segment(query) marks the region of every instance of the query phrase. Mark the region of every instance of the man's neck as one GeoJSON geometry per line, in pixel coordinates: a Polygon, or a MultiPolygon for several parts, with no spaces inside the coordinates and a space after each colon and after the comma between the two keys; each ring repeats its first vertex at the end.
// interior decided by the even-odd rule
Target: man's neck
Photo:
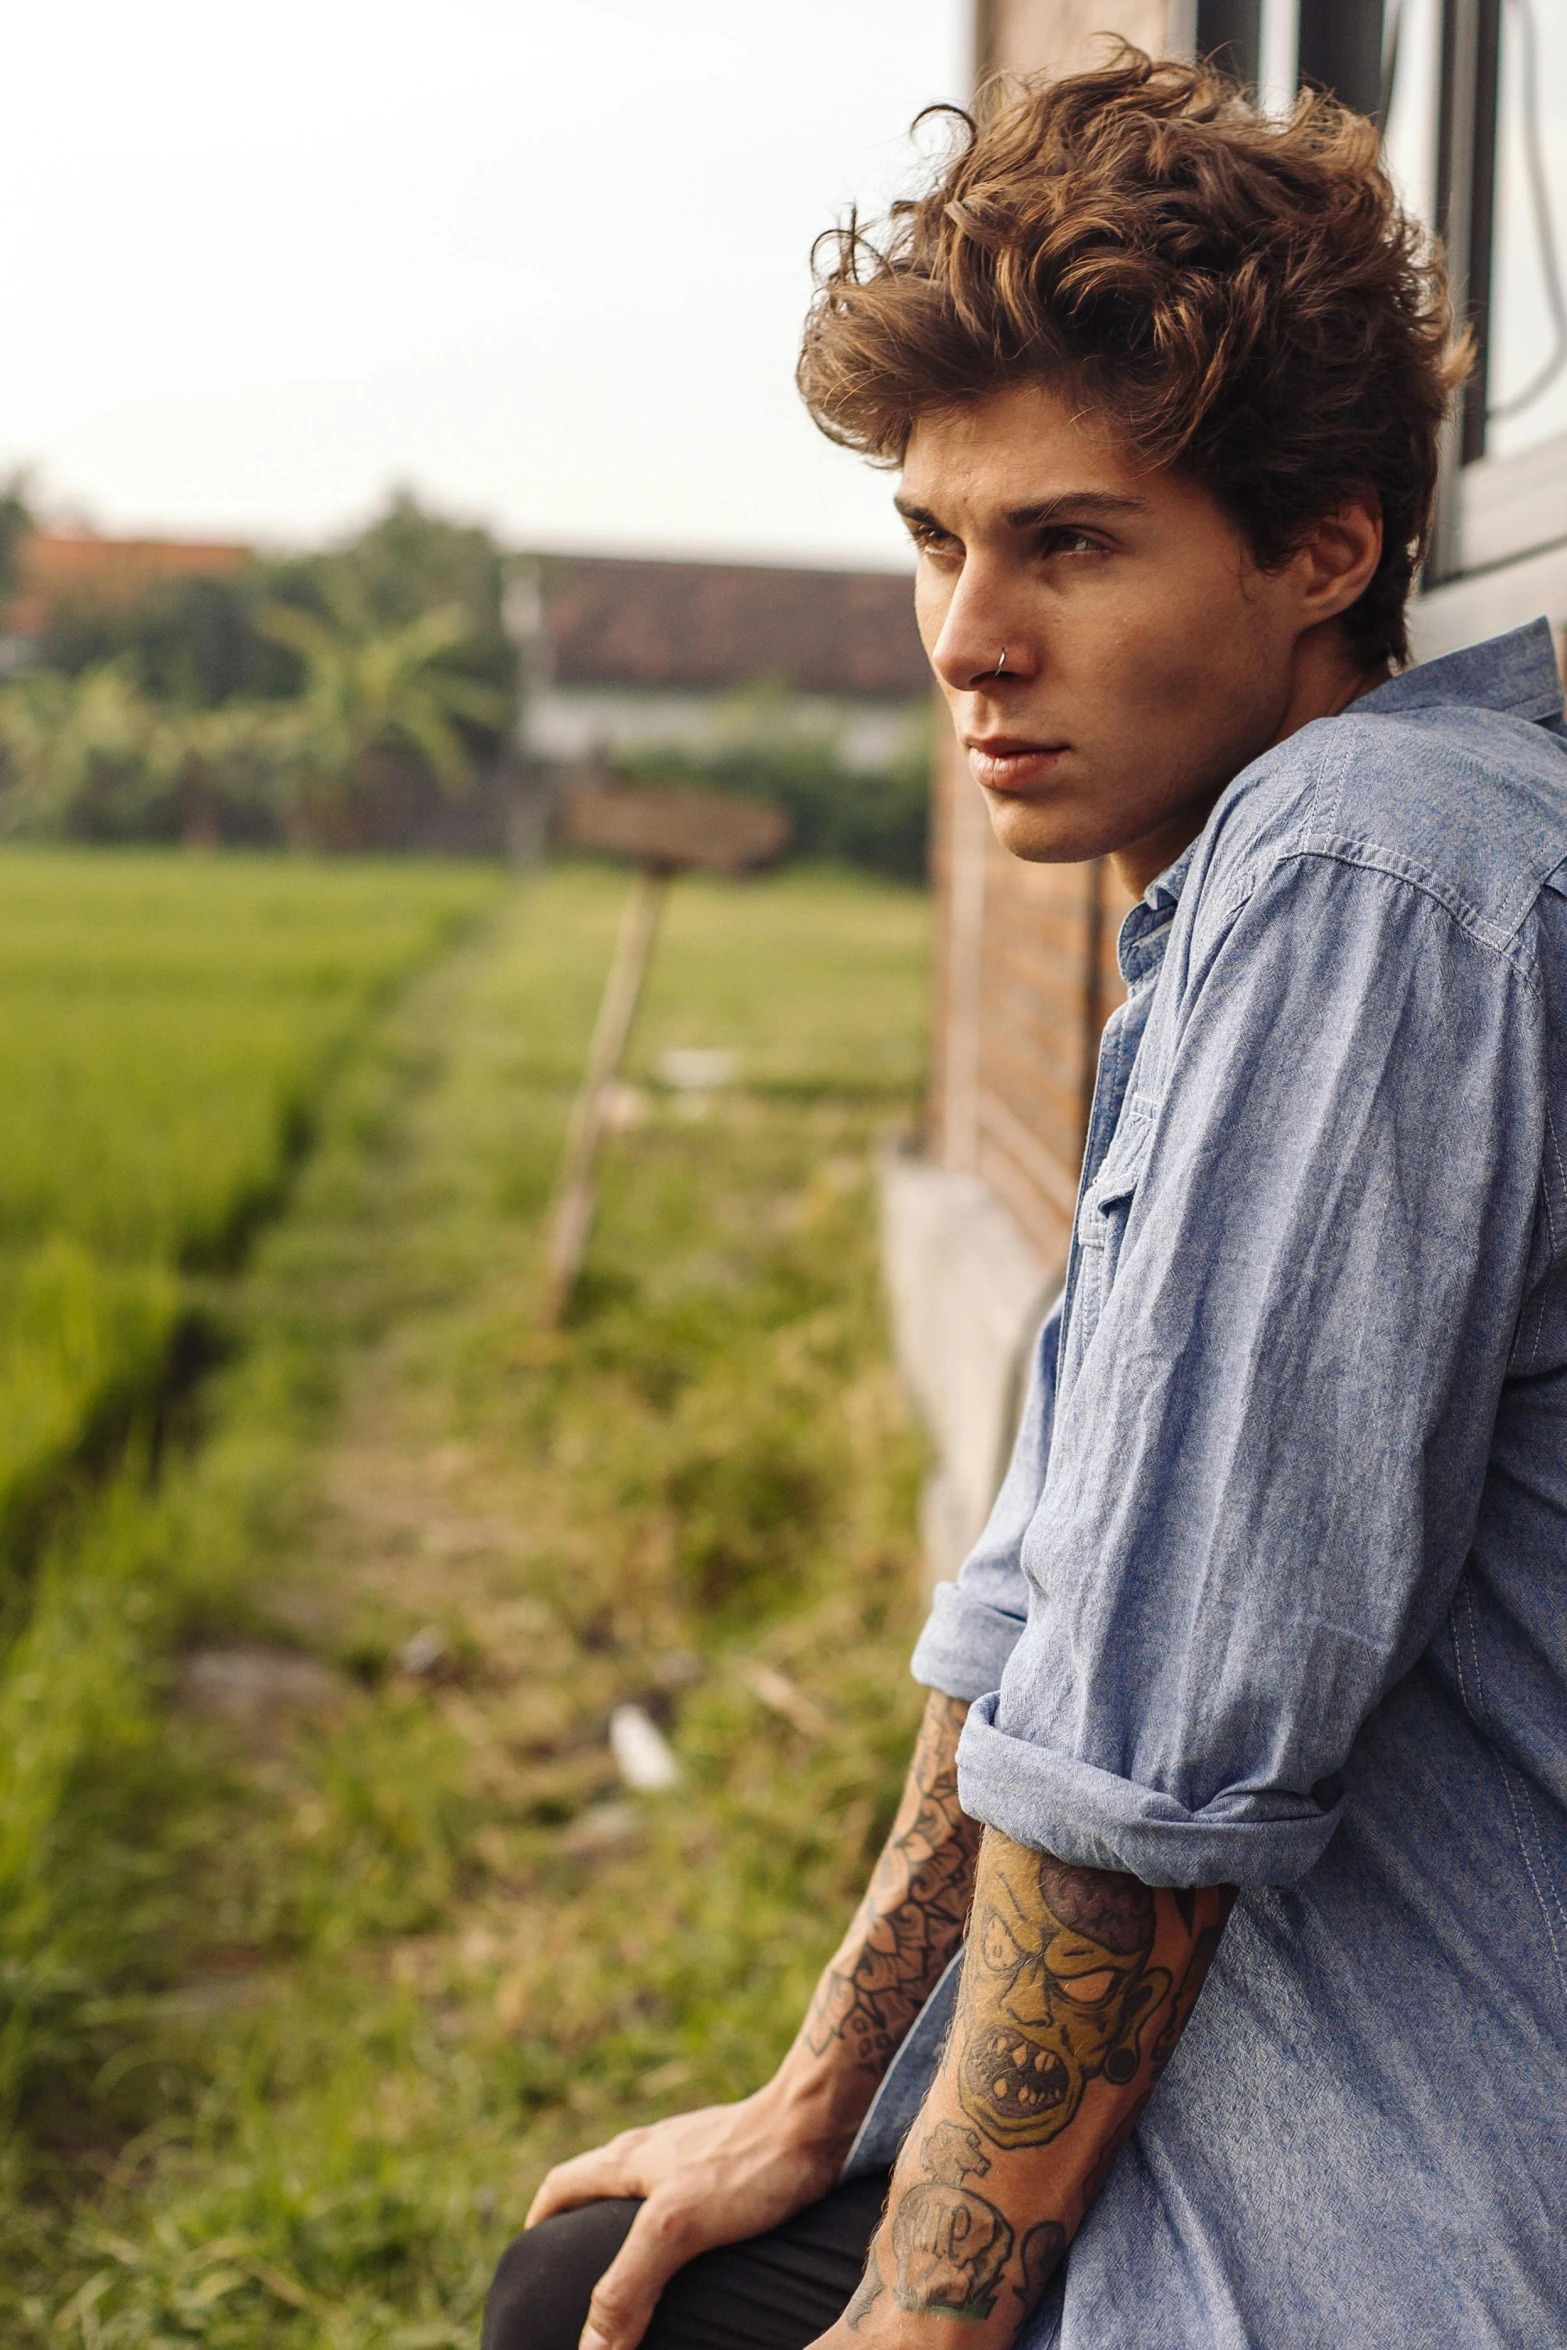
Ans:
{"type": "MultiPolygon", "coordinates": [[[[1368,662],[1336,626],[1331,631],[1311,630],[1297,644],[1278,722],[1269,737],[1235,764],[1235,773],[1312,721],[1336,715],[1392,676],[1392,664],[1383,656],[1368,662]]],[[[1137,898],[1198,836],[1231,777],[1227,777],[1208,794],[1185,807],[1161,825],[1113,854],[1111,861],[1125,887],[1137,898]]]]}

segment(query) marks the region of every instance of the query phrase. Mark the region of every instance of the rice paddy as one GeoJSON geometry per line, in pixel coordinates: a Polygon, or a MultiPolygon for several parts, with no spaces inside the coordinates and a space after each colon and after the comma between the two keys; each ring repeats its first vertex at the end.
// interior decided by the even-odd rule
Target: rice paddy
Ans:
{"type": "Polygon", "coordinates": [[[618,874],[568,868],[513,888],[479,870],[68,856],[0,859],[7,1083],[41,1124],[0,1183],[11,1454],[10,1603],[0,1675],[0,2340],[70,2350],[443,2350],[472,2342],[487,2272],[548,2161],[629,2121],[752,2086],[783,2046],[889,1815],[918,1701],[903,1664],[919,1605],[912,1526],[920,1453],[889,1368],[875,1253],[873,1152],[918,1104],[927,911],[916,891],[800,871],[747,889],[679,883],[625,1077],[585,1276],[566,1329],[537,1328],[540,1221],[625,886],[618,874]],[[662,1725],[680,1762],[677,1792],[635,1795],[618,1778],[606,1729],[627,1701],[662,1725]],[[703,1066],[723,1081],[692,1090],[666,1074],[703,1066]]]}

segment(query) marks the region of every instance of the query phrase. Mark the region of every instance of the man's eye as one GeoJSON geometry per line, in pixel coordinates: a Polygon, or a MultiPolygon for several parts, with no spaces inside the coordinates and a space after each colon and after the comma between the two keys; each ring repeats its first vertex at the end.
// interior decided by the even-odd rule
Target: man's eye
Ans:
{"type": "Polygon", "coordinates": [[[938,558],[955,556],[959,551],[958,542],[949,534],[927,525],[919,525],[912,528],[911,535],[916,547],[920,552],[938,558]]]}
{"type": "Polygon", "coordinates": [[[1057,1978],[1057,1987],[1068,1998],[1075,2002],[1085,2004],[1099,2004],[1108,1996],[1116,1981],[1115,1970],[1105,1969],[1080,1977],[1068,1979],[1057,1978]]]}
{"type": "Polygon", "coordinates": [[[1107,552],[1102,544],[1085,531],[1067,526],[1061,526],[1041,533],[1040,552],[1042,556],[1053,556],[1058,554],[1098,556],[1107,552]]]}

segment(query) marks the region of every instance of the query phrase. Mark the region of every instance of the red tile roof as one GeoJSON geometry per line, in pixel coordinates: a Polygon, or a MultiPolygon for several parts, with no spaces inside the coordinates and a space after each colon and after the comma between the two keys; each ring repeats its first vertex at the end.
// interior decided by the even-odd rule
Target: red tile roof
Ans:
{"type": "Polygon", "coordinates": [[[90,603],[100,609],[128,610],[155,583],[168,578],[231,573],[245,563],[251,550],[242,545],[226,542],[107,538],[90,533],[36,532],[21,549],[21,590],[0,621],[0,632],[26,638],[42,634],[54,612],[64,604],[90,603]]]}
{"type": "Polygon", "coordinates": [[[911,580],[905,575],[716,563],[552,556],[542,558],[544,626],[556,683],[711,691],[769,679],[801,692],[858,697],[913,698],[927,691],[931,678],[914,624],[911,580]]]}

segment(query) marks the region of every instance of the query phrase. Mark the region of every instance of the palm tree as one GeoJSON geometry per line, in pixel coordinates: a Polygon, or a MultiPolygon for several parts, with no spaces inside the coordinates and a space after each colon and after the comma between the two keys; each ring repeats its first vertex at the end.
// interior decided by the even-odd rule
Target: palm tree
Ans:
{"type": "Polygon", "coordinates": [[[6,830],[53,837],[84,830],[137,830],[176,787],[181,757],[159,715],[140,693],[124,662],[107,662],[74,676],[48,671],[23,674],[0,692],[0,744],[7,786],[0,821],[6,830]]]}
{"type": "Polygon", "coordinates": [[[192,847],[217,842],[221,806],[264,803],[274,797],[280,754],[275,706],[241,700],[206,709],[153,700],[138,685],[128,659],[96,663],[75,675],[51,670],[28,671],[0,688],[0,832],[46,837],[94,836],[141,837],[178,831],[192,847]]]}
{"type": "Polygon", "coordinates": [[[0,686],[0,830],[38,835],[182,833],[190,846],[217,841],[222,807],[271,805],[298,846],[355,846],[364,838],[366,809],[391,756],[412,753],[451,794],[465,789],[473,771],[464,727],[495,729],[504,724],[509,699],[499,688],[464,675],[451,658],[472,641],[472,623],[458,606],[446,606],[397,625],[379,621],[341,578],[323,582],[324,613],[273,603],[260,616],[265,633],[300,657],[302,689],[287,700],[234,699],[206,709],[152,698],[138,683],[130,657],[98,663],[76,675],[38,669],[0,686]]]}
{"type": "Polygon", "coordinates": [[[380,624],[348,582],[339,577],[323,581],[324,613],[276,603],[263,608],[259,623],[267,637],[297,654],[304,668],[300,695],[275,705],[270,724],[271,754],[281,775],[287,825],[296,839],[351,841],[362,828],[364,809],[387,755],[412,751],[447,792],[458,793],[471,782],[472,766],[463,726],[499,727],[506,717],[506,695],[460,672],[450,658],[471,639],[471,622],[458,606],[444,606],[397,625],[380,624]]]}

